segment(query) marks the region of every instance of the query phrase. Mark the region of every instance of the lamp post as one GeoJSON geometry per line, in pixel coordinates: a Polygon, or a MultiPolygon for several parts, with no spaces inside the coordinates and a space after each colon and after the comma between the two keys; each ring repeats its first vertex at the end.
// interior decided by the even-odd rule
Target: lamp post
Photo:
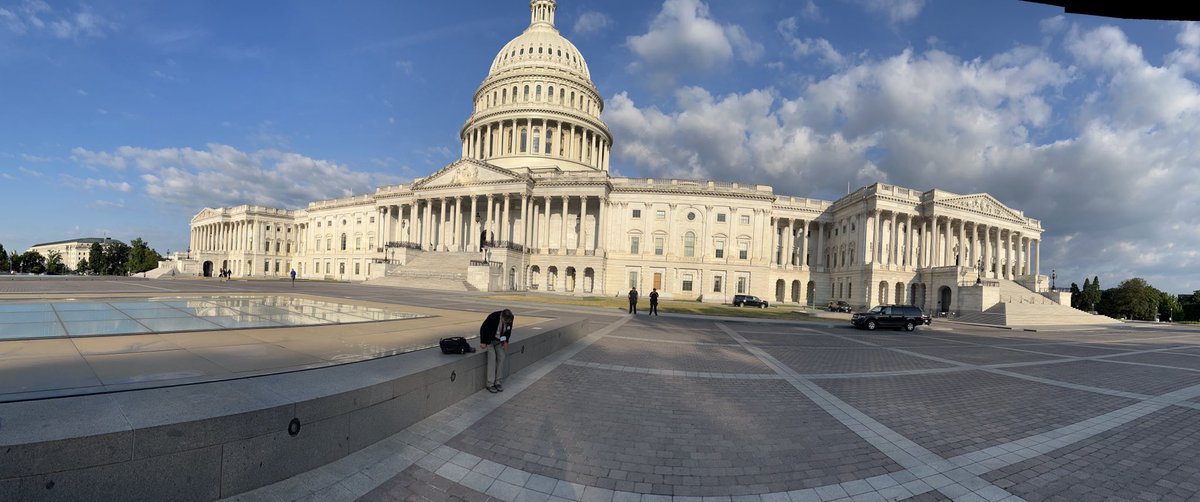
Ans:
{"type": "Polygon", "coordinates": [[[1056,290],[1056,272],[1053,268],[1052,270],[1051,279],[1052,279],[1051,288],[1052,291],[1056,290]]]}

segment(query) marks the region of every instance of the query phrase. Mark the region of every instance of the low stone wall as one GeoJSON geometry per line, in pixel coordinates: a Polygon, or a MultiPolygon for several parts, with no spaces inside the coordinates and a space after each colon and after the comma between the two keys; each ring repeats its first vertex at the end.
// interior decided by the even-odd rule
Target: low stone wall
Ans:
{"type": "MultiPolygon", "coordinates": [[[[340,366],[238,380],[110,394],[0,404],[0,501],[78,500],[211,500],[248,491],[324,465],[387,437],[483,389],[485,360],[483,352],[462,356],[441,354],[436,348],[340,366]]],[[[556,319],[516,332],[509,348],[510,375],[587,335],[583,320],[556,319]]]]}

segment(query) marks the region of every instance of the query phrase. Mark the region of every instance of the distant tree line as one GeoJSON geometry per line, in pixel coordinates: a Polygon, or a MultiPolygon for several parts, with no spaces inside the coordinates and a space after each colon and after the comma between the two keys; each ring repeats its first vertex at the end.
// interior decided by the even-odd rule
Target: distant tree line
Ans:
{"type": "Polygon", "coordinates": [[[1091,279],[1086,279],[1082,288],[1073,282],[1071,286],[1071,303],[1074,308],[1120,319],[1155,321],[1200,321],[1200,289],[1191,294],[1175,295],[1158,290],[1141,278],[1134,278],[1123,281],[1117,287],[1104,290],[1100,289],[1099,278],[1095,276],[1091,279]]]}
{"type": "Polygon", "coordinates": [[[155,269],[163,258],[141,238],[135,238],[130,246],[112,239],[102,244],[98,242],[91,244],[88,257],[80,260],[75,264],[66,264],[61,253],[51,252],[46,256],[34,251],[29,251],[19,254],[15,251],[8,252],[0,244],[0,273],[24,273],[58,275],[68,274],[91,275],[124,275],[140,273],[155,269]]]}

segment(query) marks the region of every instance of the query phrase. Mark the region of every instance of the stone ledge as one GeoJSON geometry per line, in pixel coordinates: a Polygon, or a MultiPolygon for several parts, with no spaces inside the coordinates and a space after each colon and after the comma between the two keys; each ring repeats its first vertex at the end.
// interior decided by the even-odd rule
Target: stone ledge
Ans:
{"type": "MultiPolygon", "coordinates": [[[[218,382],[106,394],[0,404],[0,500],[208,500],[238,494],[324,465],[391,435],[483,389],[485,358],[481,352],[465,356],[443,355],[435,348],[378,359],[319,369],[218,382]],[[300,430],[294,437],[288,430],[293,419],[299,420],[300,430]]],[[[510,374],[586,336],[585,322],[565,317],[517,331],[509,348],[510,374]]]]}

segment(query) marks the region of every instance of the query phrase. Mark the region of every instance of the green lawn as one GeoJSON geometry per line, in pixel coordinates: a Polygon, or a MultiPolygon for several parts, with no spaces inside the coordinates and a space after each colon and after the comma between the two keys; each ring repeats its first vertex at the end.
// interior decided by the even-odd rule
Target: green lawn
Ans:
{"type": "MultiPolygon", "coordinates": [[[[665,300],[659,302],[659,312],[664,313],[676,313],[702,315],[792,320],[811,320],[816,318],[810,315],[793,311],[790,307],[761,309],[757,308],[744,308],[689,301],[675,301],[665,300]]],[[[624,298],[608,297],[571,297],[537,294],[507,294],[488,297],[497,300],[506,300],[563,305],[569,305],[619,309],[627,311],[629,302],[624,298]]],[[[648,300],[643,299],[638,302],[639,315],[649,310],[648,300]]]]}

